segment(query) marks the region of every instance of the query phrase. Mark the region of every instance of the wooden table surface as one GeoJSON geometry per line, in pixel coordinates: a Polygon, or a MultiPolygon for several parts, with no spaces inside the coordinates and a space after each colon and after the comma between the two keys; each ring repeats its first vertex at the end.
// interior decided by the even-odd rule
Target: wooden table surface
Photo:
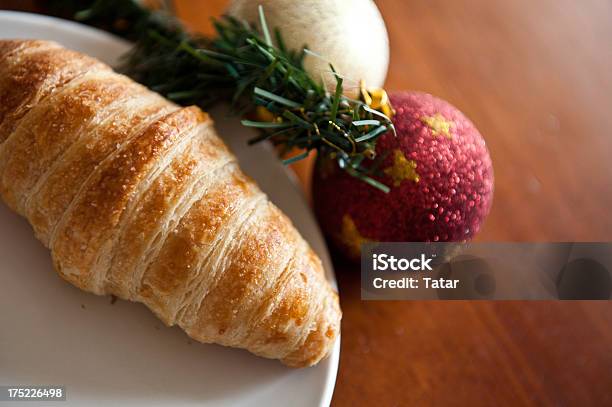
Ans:
{"type": "MultiPolygon", "coordinates": [[[[427,91],[450,101],[470,117],[486,139],[494,162],[496,186],[493,209],[477,239],[484,241],[612,241],[612,45],[612,2],[605,0],[454,0],[377,0],[386,21],[391,41],[391,63],[386,87],[390,90],[413,89],[427,91]]],[[[360,301],[359,268],[334,255],[343,312],[341,361],[333,401],[334,406],[374,405],[381,406],[408,405],[525,405],[612,406],[612,307],[610,302],[369,302],[360,301]]],[[[209,17],[220,14],[226,5],[224,0],[195,1],[176,0],[177,12],[194,29],[210,33],[209,17]]],[[[302,166],[298,171],[308,191],[308,169],[302,166]]]]}

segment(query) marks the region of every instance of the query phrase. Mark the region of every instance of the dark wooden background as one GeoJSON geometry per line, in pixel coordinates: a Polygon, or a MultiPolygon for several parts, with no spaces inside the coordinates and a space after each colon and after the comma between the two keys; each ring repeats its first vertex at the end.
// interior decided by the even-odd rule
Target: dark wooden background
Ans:
{"type": "MultiPolygon", "coordinates": [[[[412,89],[427,91],[452,102],[470,117],[487,140],[495,167],[496,187],[493,209],[477,240],[498,241],[611,241],[612,233],[612,3],[608,0],[377,0],[386,21],[391,41],[391,64],[386,87],[390,90],[412,89]]],[[[608,302],[361,302],[358,267],[334,255],[343,311],[341,362],[333,402],[335,406],[371,405],[384,406],[407,405],[525,405],[612,406],[612,305],[608,302]]],[[[226,0],[193,1],[175,0],[178,14],[195,30],[210,32],[209,17],[222,13],[226,0]]],[[[0,7],[28,8],[32,2],[0,1],[0,7]]],[[[297,169],[307,192],[309,183],[308,164],[297,169]]]]}

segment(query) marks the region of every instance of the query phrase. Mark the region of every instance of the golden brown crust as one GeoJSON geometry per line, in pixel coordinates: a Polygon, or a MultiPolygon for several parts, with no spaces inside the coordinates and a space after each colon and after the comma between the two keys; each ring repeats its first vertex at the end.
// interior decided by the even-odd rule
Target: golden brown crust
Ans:
{"type": "MultiPolygon", "coordinates": [[[[163,243],[168,241],[167,235],[175,230],[179,221],[183,218],[193,203],[215,178],[226,164],[233,161],[226,148],[214,135],[211,123],[206,123],[197,130],[199,135],[193,138],[192,143],[181,158],[173,161],[170,165],[153,183],[139,201],[133,215],[128,219],[119,235],[108,279],[109,291],[118,292],[122,298],[135,297],[148,264],[148,260],[157,259],[163,243]]],[[[186,260],[180,257],[180,261],[186,260]]]]}
{"type": "Polygon", "coordinates": [[[215,180],[209,179],[209,185],[202,187],[203,195],[189,207],[177,226],[170,231],[163,244],[159,253],[144,274],[137,295],[168,324],[174,324],[183,301],[195,307],[194,298],[184,299],[198,294],[198,288],[212,277],[212,271],[202,264],[216,249],[218,245],[227,241],[221,238],[222,233],[228,229],[231,221],[253,205],[253,201],[259,194],[257,190],[243,181],[244,177],[235,165],[230,165],[223,168],[215,180]]]}
{"type": "Polygon", "coordinates": [[[171,154],[197,125],[207,118],[198,108],[190,107],[170,113],[149,126],[112,159],[99,167],[88,184],[65,214],[56,232],[52,238],[51,247],[56,263],[69,281],[83,289],[97,293],[103,293],[102,281],[107,275],[100,276],[93,272],[100,255],[99,251],[110,249],[104,247],[116,227],[146,179],[150,171],[161,170],[158,166],[162,160],[171,154]]]}
{"type": "Polygon", "coordinates": [[[122,111],[103,122],[95,131],[83,134],[79,142],[72,145],[70,149],[64,154],[61,160],[57,160],[47,174],[39,179],[26,205],[26,214],[33,226],[38,238],[44,243],[48,245],[51,234],[70,204],[96,168],[113,154],[117,152],[117,145],[121,146],[126,141],[137,135],[142,128],[158,117],[169,112],[169,106],[163,99],[156,96],[140,100],[141,108],[136,112],[122,111]]]}
{"type": "Polygon", "coordinates": [[[203,297],[198,301],[197,317],[193,323],[186,322],[185,328],[197,331],[209,341],[232,346],[244,343],[251,330],[250,324],[263,298],[267,298],[275,280],[279,277],[289,262],[289,258],[293,253],[297,238],[289,224],[285,222],[281,214],[267,201],[260,201],[255,213],[246,219],[234,234],[236,241],[223,255],[224,262],[216,266],[214,283],[210,284],[203,297]]]}
{"type": "Polygon", "coordinates": [[[0,181],[0,190],[6,202],[20,214],[24,214],[24,206],[31,190],[38,180],[65,151],[85,133],[91,132],[106,115],[113,113],[112,107],[118,108],[125,99],[134,93],[134,86],[128,78],[108,72],[88,72],[76,81],[65,86],[43,102],[32,108],[2,145],[0,152],[0,170],[2,174],[0,181]]]}
{"type": "Polygon", "coordinates": [[[290,222],[239,169],[233,156],[214,132],[210,118],[197,107],[179,108],[95,60],[44,41],[0,41],[0,145],[0,193],[8,204],[29,219],[39,239],[52,250],[53,261],[59,274],[71,283],[94,294],[108,293],[145,304],[168,325],[179,325],[196,340],[244,348],[258,355],[279,359],[289,366],[312,366],[329,353],[338,334],[341,315],[337,296],[325,279],[321,263],[290,222]]]}
{"type": "Polygon", "coordinates": [[[64,49],[53,43],[38,41],[29,41],[25,43],[12,41],[0,51],[0,55],[4,54],[2,61],[0,88],[0,143],[2,143],[14,129],[16,124],[30,109],[63,85],[87,72],[98,70],[104,70],[111,71],[109,67],[92,58],[82,56],[72,51],[64,49]]]}

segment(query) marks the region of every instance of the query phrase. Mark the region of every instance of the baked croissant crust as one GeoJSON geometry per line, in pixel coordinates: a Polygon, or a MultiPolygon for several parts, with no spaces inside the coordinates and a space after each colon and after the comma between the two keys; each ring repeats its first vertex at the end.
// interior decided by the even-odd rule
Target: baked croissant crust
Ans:
{"type": "Polygon", "coordinates": [[[96,60],[47,41],[15,40],[0,42],[0,192],[7,205],[30,221],[38,239],[51,250],[54,266],[61,277],[83,290],[101,295],[110,294],[147,305],[166,325],[178,325],[194,340],[242,348],[260,356],[279,359],[287,365],[297,367],[314,365],[329,353],[339,332],[341,315],[337,295],[325,279],[321,262],[284,214],[272,204],[254,182],[241,172],[233,155],[215,133],[211,119],[197,107],[179,107],[96,60]]]}

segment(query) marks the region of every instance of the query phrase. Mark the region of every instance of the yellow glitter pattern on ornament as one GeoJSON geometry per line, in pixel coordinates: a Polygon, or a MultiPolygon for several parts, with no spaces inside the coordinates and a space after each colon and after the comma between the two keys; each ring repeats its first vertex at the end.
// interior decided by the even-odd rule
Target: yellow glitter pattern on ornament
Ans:
{"type": "Polygon", "coordinates": [[[421,122],[428,126],[431,130],[433,136],[439,135],[441,134],[450,139],[452,138],[450,131],[451,127],[455,125],[453,122],[444,118],[445,117],[438,113],[434,116],[424,116],[420,118],[421,122]]]}
{"type": "Polygon", "coordinates": [[[341,236],[341,241],[346,247],[349,251],[352,257],[356,258],[360,256],[361,245],[367,243],[372,242],[372,240],[366,238],[361,235],[354,222],[350,215],[346,214],[342,217],[341,236]]]}
{"type": "Polygon", "coordinates": [[[385,169],[384,172],[393,179],[393,183],[395,187],[399,187],[404,180],[411,180],[415,182],[419,182],[420,178],[416,170],[418,164],[413,160],[408,160],[400,149],[394,149],[394,160],[393,165],[385,169]]]}

